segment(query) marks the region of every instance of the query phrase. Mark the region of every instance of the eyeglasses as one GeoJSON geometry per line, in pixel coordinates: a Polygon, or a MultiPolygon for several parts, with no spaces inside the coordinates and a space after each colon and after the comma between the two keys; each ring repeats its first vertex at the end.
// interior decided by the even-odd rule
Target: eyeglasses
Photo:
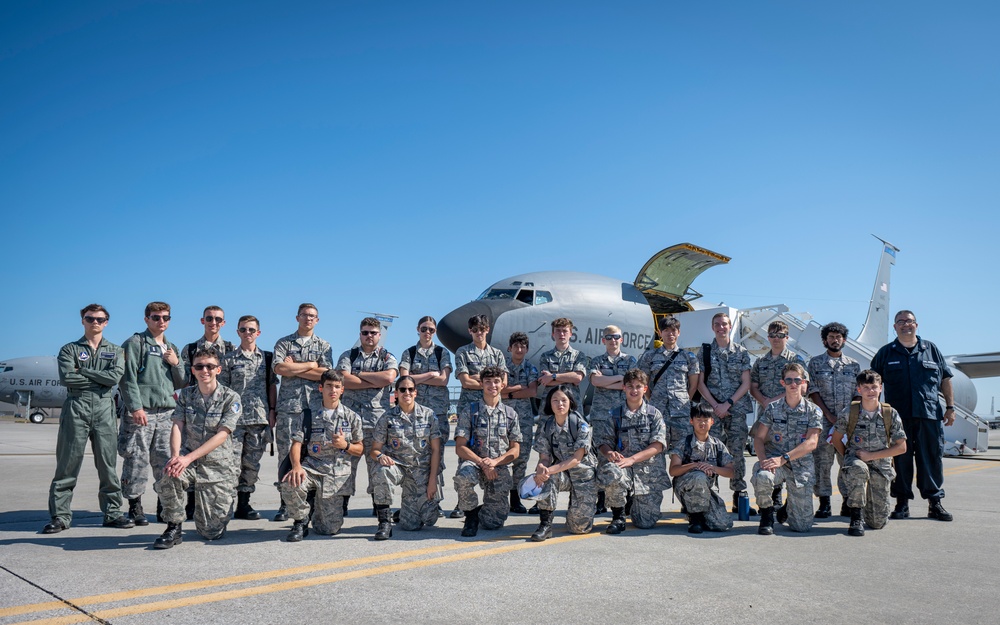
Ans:
{"type": "Polygon", "coordinates": [[[400,393],[415,393],[416,391],[415,387],[399,387],[401,388],[397,388],[397,392],[400,393]]]}
{"type": "Polygon", "coordinates": [[[84,315],[84,320],[88,323],[93,323],[102,324],[108,321],[108,317],[96,317],[88,315],[84,315]]]}
{"type": "Polygon", "coordinates": [[[363,336],[369,336],[376,335],[380,334],[380,331],[376,330],[361,330],[360,334],[363,336]]]}
{"type": "Polygon", "coordinates": [[[198,371],[212,370],[217,368],[220,366],[217,364],[194,364],[191,369],[198,371]]]}
{"type": "Polygon", "coordinates": [[[769,339],[783,339],[788,337],[788,333],[769,333],[768,336],[769,339]]]}
{"type": "Polygon", "coordinates": [[[148,317],[153,321],[159,322],[160,321],[169,322],[171,319],[171,315],[168,314],[166,315],[153,314],[148,317]]]}
{"type": "Polygon", "coordinates": [[[224,317],[218,316],[206,316],[203,318],[206,323],[224,323],[224,317]]]}
{"type": "Polygon", "coordinates": [[[605,341],[617,340],[621,340],[622,336],[621,334],[607,334],[603,337],[605,341]]]}
{"type": "Polygon", "coordinates": [[[433,334],[436,333],[436,328],[425,326],[419,328],[419,332],[422,333],[429,333],[433,334]]]}
{"type": "Polygon", "coordinates": [[[801,377],[791,378],[786,377],[783,379],[786,385],[797,385],[806,381],[801,377]]]}
{"type": "Polygon", "coordinates": [[[238,332],[242,334],[252,334],[258,332],[257,328],[245,327],[240,327],[239,329],[238,327],[238,332]]]}
{"type": "Polygon", "coordinates": [[[903,326],[908,325],[916,325],[916,322],[917,323],[915,319],[902,319],[895,321],[896,326],[897,325],[903,326]]]}

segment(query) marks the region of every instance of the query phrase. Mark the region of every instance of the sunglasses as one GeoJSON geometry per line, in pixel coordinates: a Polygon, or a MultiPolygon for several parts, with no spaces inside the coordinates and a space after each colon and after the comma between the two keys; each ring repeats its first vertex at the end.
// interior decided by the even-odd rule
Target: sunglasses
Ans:
{"type": "Polygon", "coordinates": [[[791,385],[793,384],[797,385],[806,381],[801,377],[791,378],[787,377],[783,379],[786,384],[791,385]]]}
{"type": "Polygon", "coordinates": [[[379,335],[381,331],[373,330],[361,330],[360,333],[363,336],[368,336],[379,335]]]}
{"type": "Polygon", "coordinates": [[[108,321],[108,317],[96,317],[88,315],[84,315],[84,320],[88,323],[95,323],[102,324],[108,321]]]}
{"type": "Polygon", "coordinates": [[[402,393],[415,393],[416,391],[415,387],[401,387],[397,389],[397,392],[402,393]]]}
{"type": "Polygon", "coordinates": [[[212,323],[210,322],[219,323],[224,323],[224,317],[218,316],[206,316],[203,318],[206,323],[212,323]]]}
{"type": "Polygon", "coordinates": [[[419,328],[419,332],[422,333],[429,333],[433,334],[436,332],[436,328],[424,326],[419,328]]]}
{"type": "Polygon", "coordinates": [[[161,321],[168,322],[171,320],[171,315],[167,314],[165,315],[153,314],[149,316],[149,320],[150,319],[157,322],[161,321]]]}
{"type": "Polygon", "coordinates": [[[767,338],[782,339],[787,338],[788,334],[784,333],[769,333],[767,338]]]}
{"type": "Polygon", "coordinates": [[[193,370],[200,371],[212,370],[217,368],[221,365],[215,364],[195,364],[191,366],[193,370]]]}
{"type": "Polygon", "coordinates": [[[257,332],[258,330],[256,328],[246,327],[240,327],[239,329],[238,327],[238,332],[242,334],[252,334],[257,332]]]}
{"type": "Polygon", "coordinates": [[[607,334],[603,337],[605,341],[617,340],[621,340],[622,336],[621,334],[607,334]]]}

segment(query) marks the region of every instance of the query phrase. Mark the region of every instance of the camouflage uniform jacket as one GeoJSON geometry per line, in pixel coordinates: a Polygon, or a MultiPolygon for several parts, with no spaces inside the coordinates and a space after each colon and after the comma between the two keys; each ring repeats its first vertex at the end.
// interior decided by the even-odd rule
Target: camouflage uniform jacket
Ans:
{"type": "Polygon", "coordinates": [[[481,400],[472,402],[459,415],[454,438],[464,437],[468,442],[469,448],[480,458],[497,458],[508,451],[512,442],[520,443],[522,439],[517,413],[510,407],[499,401],[496,407],[491,408],[481,400]]]}
{"type": "MultiPolygon", "coordinates": [[[[761,425],[768,428],[765,446],[766,457],[777,457],[792,450],[805,440],[809,429],[822,429],[823,417],[819,408],[804,397],[796,407],[789,407],[785,399],[781,398],[768,405],[760,418],[761,425]]],[[[809,453],[800,458],[792,460],[790,466],[795,476],[796,483],[801,486],[810,482],[814,469],[813,455],[809,453]]]]}
{"type": "MultiPolygon", "coordinates": [[[[859,406],[859,415],[852,437],[846,441],[845,465],[856,458],[856,451],[876,452],[889,448],[884,422],[881,415],[881,405],[873,412],[868,412],[859,406]]],[[[892,419],[889,437],[894,444],[898,440],[907,438],[903,428],[901,418],[896,410],[892,408],[892,419]]],[[[849,421],[850,405],[838,417],[835,429],[838,437],[846,437],[849,421]]],[[[867,464],[877,466],[885,475],[892,468],[893,460],[891,457],[867,461],[867,464]]]]}
{"type": "Polygon", "coordinates": [[[363,438],[361,420],[358,414],[340,402],[336,409],[321,408],[313,411],[309,441],[305,441],[305,434],[302,428],[301,420],[297,420],[297,429],[292,435],[292,442],[300,442],[307,448],[308,456],[302,463],[302,467],[312,473],[323,475],[350,476],[352,468],[352,456],[344,449],[335,448],[331,442],[333,435],[342,433],[351,444],[362,442],[363,438]]]}
{"type": "MultiPolygon", "coordinates": [[[[662,412],[665,418],[690,418],[689,376],[701,373],[700,361],[691,351],[681,350],[673,359],[668,369],[664,371],[655,385],[651,389],[650,401],[662,412]]],[[[637,364],[638,368],[646,372],[649,377],[649,384],[652,385],[655,377],[677,349],[669,352],[664,346],[657,349],[650,349],[643,353],[637,364]]]]}
{"type": "MultiPolygon", "coordinates": [[[[509,355],[506,360],[506,369],[508,373],[508,384],[511,386],[521,386],[525,388],[538,379],[538,371],[536,367],[529,362],[525,357],[520,364],[514,364],[509,355]]],[[[533,410],[530,398],[523,398],[521,399],[510,399],[506,400],[507,405],[511,406],[522,417],[526,417],[533,416],[533,410]]]]}
{"type": "MultiPolygon", "coordinates": [[[[735,393],[742,383],[742,373],[751,369],[749,352],[743,347],[731,341],[727,347],[721,348],[713,338],[710,355],[711,369],[705,381],[706,386],[717,402],[726,402],[735,393]]],[[[730,415],[743,415],[750,412],[751,406],[749,393],[745,393],[730,409],[730,415]]]]}
{"type": "MultiPolygon", "coordinates": [[[[179,391],[172,421],[182,429],[182,454],[188,454],[195,450],[223,429],[228,430],[230,434],[235,430],[242,412],[239,394],[220,384],[207,400],[200,391],[198,386],[188,386],[179,391]]],[[[236,469],[231,435],[218,447],[194,462],[197,481],[203,483],[227,481],[234,478],[236,469]]]]}
{"type": "MultiPolygon", "coordinates": [[[[570,346],[564,351],[560,352],[554,349],[545,352],[540,355],[538,367],[539,372],[548,371],[555,375],[560,373],[577,372],[582,373],[584,380],[587,376],[588,364],[588,358],[580,351],[570,346]]],[[[582,409],[582,404],[578,385],[570,385],[577,405],[582,409]]],[[[552,387],[539,386],[539,392],[544,396],[550,391],[552,387]]]]}
{"type": "Polygon", "coordinates": [[[374,442],[383,444],[381,451],[410,470],[418,467],[429,468],[431,461],[431,439],[440,439],[440,434],[437,415],[431,409],[417,403],[412,414],[405,414],[398,405],[392,407],[380,416],[375,426],[373,437],[374,442]]]}
{"type": "Polygon", "coordinates": [[[856,395],[857,377],[861,370],[860,364],[851,357],[844,355],[838,358],[833,358],[824,353],[818,356],[811,358],[808,364],[809,382],[808,394],[818,393],[833,415],[840,415],[845,409],[849,407],[852,400],[856,395]]]}
{"type": "MultiPolygon", "coordinates": [[[[431,372],[440,372],[452,369],[451,356],[448,350],[432,345],[429,349],[422,349],[417,345],[411,362],[410,354],[413,347],[404,351],[399,360],[400,375],[405,368],[410,376],[431,372]],[[440,360],[437,355],[438,350],[440,354],[440,360]]],[[[450,398],[448,388],[444,386],[435,386],[424,384],[417,384],[419,402],[432,410],[438,415],[445,416],[450,412],[450,398]]]]}
{"type": "Polygon", "coordinates": [[[588,422],[578,413],[571,413],[561,428],[557,423],[554,415],[547,416],[540,422],[534,444],[534,449],[540,456],[547,457],[551,464],[562,462],[570,458],[580,449],[585,449],[586,453],[576,468],[596,470],[598,462],[592,447],[593,431],[588,422]],[[574,418],[577,424],[576,432],[572,426],[574,418]]]}
{"type": "MultiPolygon", "coordinates": [[[[381,413],[390,407],[391,383],[381,388],[373,388],[345,390],[342,400],[350,408],[361,415],[363,427],[367,429],[372,429],[381,413]]],[[[351,356],[352,349],[340,354],[336,369],[356,375],[363,372],[380,372],[392,369],[398,370],[399,366],[394,356],[382,347],[377,347],[369,354],[365,354],[363,349],[357,348],[357,355],[352,363],[351,356]]]]}
{"type": "MultiPolygon", "coordinates": [[[[599,373],[603,376],[616,376],[623,375],[629,370],[637,367],[637,359],[633,356],[621,352],[613,358],[606,352],[590,360],[588,374],[599,373]]],[[[622,390],[600,388],[594,385],[594,390],[590,413],[593,418],[605,419],[611,410],[625,401],[625,397],[622,390]]]]}
{"type": "Polygon", "coordinates": [[[199,350],[211,348],[215,350],[221,363],[224,356],[228,354],[236,348],[231,342],[222,339],[221,335],[213,342],[208,341],[204,336],[194,342],[187,344],[181,352],[180,357],[185,370],[186,382],[188,386],[196,384],[197,382],[192,373],[191,368],[193,356],[199,350]]]}
{"type": "Polygon", "coordinates": [[[266,425],[268,421],[269,402],[267,388],[276,384],[276,377],[272,370],[268,370],[266,366],[265,352],[255,347],[255,351],[248,355],[238,348],[226,354],[222,361],[220,374],[218,378],[219,383],[231,388],[239,394],[243,405],[240,425],[266,425]]]}
{"type": "MultiPolygon", "coordinates": [[[[314,335],[307,337],[301,336],[296,332],[281,339],[275,344],[272,368],[277,366],[290,356],[295,363],[316,362],[321,368],[333,368],[331,348],[328,342],[314,335]]],[[[282,378],[277,397],[278,411],[284,413],[300,413],[304,409],[309,407],[313,392],[317,389],[319,383],[295,376],[282,378]]]]}

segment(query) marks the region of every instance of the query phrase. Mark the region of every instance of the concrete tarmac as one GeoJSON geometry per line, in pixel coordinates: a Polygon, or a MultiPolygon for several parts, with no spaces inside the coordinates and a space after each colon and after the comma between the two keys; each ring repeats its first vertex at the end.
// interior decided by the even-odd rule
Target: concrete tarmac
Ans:
{"type": "MultiPolygon", "coordinates": [[[[819,519],[811,532],[798,535],[779,525],[771,538],[757,535],[757,517],[736,524],[732,532],[691,535],[668,490],[663,506],[664,519],[652,530],[629,528],[618,537],[602,534],[611,514],[599,516],[594,533],[575,537],[564,530],[565,498],[561,499],[553,539],[538,544],[526,540],[539,521],[534,515],[512,515],[503,529],[461,538],[462,520],[440,519],[437,526],[410,533],[396,529],[390,541],[373,542],[376,525],[366,496],[353,497],[343,532],[333,538],[312,534],[299,544],[283,542],[291,523],[232,520],[226,538],[208,544],[185,522],[184,543],[166,551],[152,550],[153,541],[165,528],[160,523],[125,531],[101,527],[96,474],[88,456],[75,493],[73,527],[54,536],[39,533],[48,520],[47,491],[53,473],[57,420],[37,424],[0,422],[0,623],[237,623],[243,625],[283,623],[490,623],[509,622],[590,623],[977,623],[997,623],[998,602],[994,583],[1000,573],[999,494],[1000,454],[994,446],[986,456],[945,459],[946,508],[956,516],[951,524],[927,519],[924,501],[911,502],[912,517],[860,538],[848,536],[846,518],[819,519]]],[[[265,456],[261,480],[251,502],[269,519],[277,508],[276,458],[265,456]]],[[[446,511],[457,502],[451,480],[456,464],[453,446],[447,447],[446,511]]],[[[151,489],[144,500],[147,510],[156,510],[151,489]]]]}

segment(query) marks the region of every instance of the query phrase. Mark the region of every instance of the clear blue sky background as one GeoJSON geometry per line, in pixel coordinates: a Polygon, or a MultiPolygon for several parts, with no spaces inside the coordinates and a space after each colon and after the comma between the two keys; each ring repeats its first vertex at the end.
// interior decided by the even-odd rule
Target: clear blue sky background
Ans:
{"type": "MultiPolygon", "coordinates": [[[[180,344],[198,337],[202,306],[218,302],[229,314],[225,335],[235,341],[235,319],[248,311],[262,318],[265,345],[293,330],[296,304],[313,300],[321,309],[318,334],[345,349],[355,341],[362,310],[400,315],[386,343],[397,354],[413,342],[419,315],[442,316],[502,277],[540,269],[578,270],[632,279],[651,254],[685,240],[733,257],[694,284],[711,301],[742,307],[781,303],[860,331],[880,249],[873,232],[902,248],[894,271],[892,307],[916,310],[923,334],[949,354],[1000,350],[995,330],[1000,137],[1000,6],[993,2],[684,2],[10,2],[0,4],[0,174],[6,306],[0,307],[0,357],[53,353],[80,334],[77,310],[95,300],[113,312],[107,336],[116,342],[143,328],[142,307],[154,298],[171,302],[175,319],[167,336],[180,344]]],[[[1000,382],[979,382],[981,414],[1000,382]]]]}

